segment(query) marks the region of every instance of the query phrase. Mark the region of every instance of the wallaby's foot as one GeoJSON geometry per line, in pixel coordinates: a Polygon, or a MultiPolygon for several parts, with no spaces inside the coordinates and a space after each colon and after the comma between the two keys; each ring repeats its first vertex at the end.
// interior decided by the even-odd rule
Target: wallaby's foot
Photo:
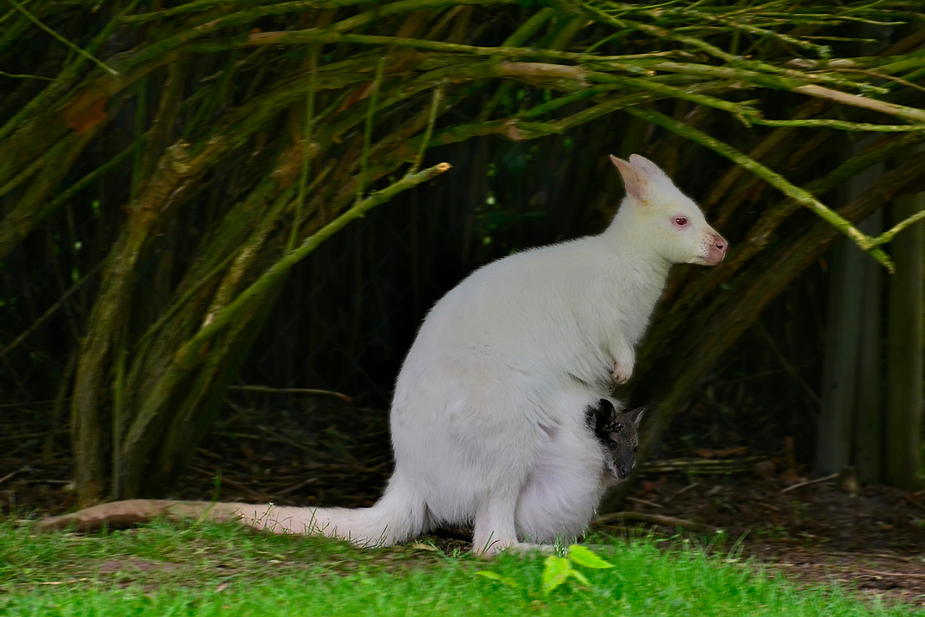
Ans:
{"type": "Polygon", "coordinates": [[[490,559],[502,552],[515,554],[523,556],[529,555],[534,553],[549,554],[556,554],[555,546],[515,541],[501,542],[503,541],[497,541],[492,543],[480,550],[473,545],[473,550],[482,558],[490,559]]]}
{"type": "Polygon", "coordinates": [[[521,542],[517,542],[504,547],[504,552],[525,556],[537,553],[545,555],[556,555],[556,547],[552,545],[537,544],[521,542]]]}

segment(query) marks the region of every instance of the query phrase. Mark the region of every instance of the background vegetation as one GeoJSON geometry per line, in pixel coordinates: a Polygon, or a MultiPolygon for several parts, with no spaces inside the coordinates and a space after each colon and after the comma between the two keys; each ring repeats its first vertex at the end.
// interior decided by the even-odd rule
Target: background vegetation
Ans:
{"type": "Polygon", "coordinates": [[[432,301],[478,264],[521,247],[601,230],[622,190],[604,155],[641,152],[658,162],[699,202],[733,247],[726,261],[714,269],[677,268],[638,360],[636,377],[620,395],[635,402],[657,400],[643,448],[650,451],[680,410],[689,411],[676,427],[705,416],[713,441],[779,444],[793,435],[822,472],[858,464],[865,479],[912,486],[917,472],[921,406],[921,230],[895,233],[921,216],[925,161],[918,150],[925,139],[925,14],[917,1],[758,3],[711,0],[659,3],[402,0],[191,1],[183,2],[8,0],[0,31],[0,253],[3,290],[0,387],[8,404],[42,411],[43,431],[69,425],[80,502],[162,494],[170,488],[219,413],[230,386],[259,374],[268,386],[340,389],[381,407],[416,325],[432,301]],[[830,261],[828,250],[845,236],[867,254],[852,267],[850,256],[830,261]],[[829,298],[834,307],[874,307],[845,316],[840,331],[820,304],[829,298]],[[321,250],[318,246],[352,219],[391,199],[361,227],[349,227],[321,250]],[[823,349],[837,339],[851,349],[826,362],[823,349]],[[844,291],[827,293],[831,273],[843,272],[844,291]],[[882,283],[880,272],[896,268],[899,285],[882,283]],[[879,211],[881,229],[855,226],[879,211]]]}

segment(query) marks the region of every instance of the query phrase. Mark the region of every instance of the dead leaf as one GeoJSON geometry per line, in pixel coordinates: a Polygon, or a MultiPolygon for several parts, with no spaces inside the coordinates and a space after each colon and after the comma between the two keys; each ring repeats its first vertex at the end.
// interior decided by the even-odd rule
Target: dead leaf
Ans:
{"type": "Polygon", "coordinates": [[[76,133],[81,134],[92,128],[107,117],[105,110],[108,102],[108,97],[102,96],[94,100],[88,101],[81,97],[65,110],[65,116],[68,128],[73,129],[76,133]]]}

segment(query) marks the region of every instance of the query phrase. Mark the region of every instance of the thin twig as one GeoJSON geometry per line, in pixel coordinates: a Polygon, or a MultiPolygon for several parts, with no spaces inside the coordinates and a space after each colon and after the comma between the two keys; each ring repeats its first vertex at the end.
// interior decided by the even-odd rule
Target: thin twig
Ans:
{"type": "Polygon", "coordinates": [[[47,81],[52,82],[56,79],[38,75],[28,74],[17,74],[9,73],[5,71],[0,71],[0,76],[11,78],[24,79],[34,79],[47,81]]]}
{"type": "Polygon", "coordinates": [[[875,71],[851,68],[836,68],[834,69],[829,69],[836,72],[859,73],[871,76],[880,79],[893,81],[909,87],[924,91],[925,91],[925,87],[919,85],[901,78],[875,71]]]}
{"type": "Polygon", "coordinates": [[[688,491],[700,485],[700,482],[694,482],[680,489],[671,495],[669,499],[673,499],[673,498],[683,494],[688,491]]]}
{"type": "Polygon", "coordinates": [[[317,71],[317,45],[312,45],[310,51],[310,74],[309,89],[307,97],[305,114],[303,120],[302,152],[301,169],[299,183],[299,191],[289,239],[287,246],[287,251],[292,250],[296,244],[301,217],[304,205],[308,176],[310,153],[312,145],[312,139],[317,71]]]}
{"type": "Polygon", "coordinates": [[[257,386],[244,385],[246,386],[229,386],[230,391],[231,390],[266,393],[283,394],[308,394],[334,396],[348,403],[353,401],[352,397],[342,393],[323,389],[295,388],[274,388],[256,385],[257,386]]]}
{"type": "Polygon", "coordinates": [[[878,245],[889,243],[900,231],[925,218],[925,210],[922,210],[898,223],[887,231],[873,238],[872,241],[878,245]]]}
{"type": "Polygon", "coordinates": [[[629,511],[607,514],[602,516],[596,517],[595,523],[599,525],[605,525],[613,523],[622,523],[625,521],[631,521],[646,522],[669,527],[686,529],[697,532],[708,533],[716,533],[718,528],[706,524],[694,522],[684,519],[662,515],[629,511]]]}
{"type": "Polygon", "coordinates": [[[660,504],[651,501],[633,497],[627,497],[626,499],[633,502],[652,507],[659,508],[663,508],[664,506],[660,504]]]}
{"type": "Polygon", "coordinates": [[[46,25],[32,14],[15,0],[9,0],[10,3],[30,20],[53,37],[67,46],[80,55],[88,59],[101,68],[105,70],[113,76],[119,76],[119,72],[110,67],[53,30],[46,25]]]}
{"type": "Polygon", "coordinates": [[[29,471],[31,468],[27,466],[24,466],[19,469],[9,473],[1,478],[0,479],[0,484],[1,484],[21,473],[25,471],[29,471]]]}
{"type": "Polygon", "coordinates": [[[897,577],[912,578],[921,580],[925,580],[925,574],[906,573],[898,572],[887,572],[862,568],[858,568],[858,571],[873,575],[889,577],[897,577]]]}
{"type": "Polygon", "coordinates": [[[831,480],[838,477],[840,473],[836,473],[827,476],[802,482],[789,486],[779,491],[779,495],[801,487],[815,484],[820,483],[831,480]]]}
{"type": "Polygon", "coordinates": [[[32,325],[9,344],[4,347],[0,352],[0,359],[11,353],[17,347],[33,332],[39,327],[59,309],[62,307],[64,302],[76,291],[98,272],[106,261],[101,261],[77,282],[73,285],[48,309],[37,319],[32,324],[32,325]]]}
{"type": "Polygon", "coordinates": [[[376,73],[371,92],[368,105],[364,135],[364,144],[361,159],[361,167],[357,182],[355,203],[360,203],[364,192],[368,164],[369,152],[371,148],[373,123],[381,80],[385,61],[385,56],[381,56],[378,63],[376,73]]]}
{"type": "Polygon", "coordinates": [[[443,84],[439,84],[434,90],[428,122],[420,148],[414,163],[408,173],[412,174],[417,172],[421,165],[427,148],[428,148],[431,138],[443,92],[443,84]]]}

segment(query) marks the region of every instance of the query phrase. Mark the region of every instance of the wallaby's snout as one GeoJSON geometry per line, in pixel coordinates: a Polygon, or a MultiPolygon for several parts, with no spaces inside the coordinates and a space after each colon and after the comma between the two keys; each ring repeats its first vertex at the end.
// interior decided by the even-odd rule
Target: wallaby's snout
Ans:
{"type": "Polygon", "coordinates": [[[717,264],[724,259],[728,246],[728,242],[719,234],[712,230],[705,242],[706,246],[705,254],[703,260],[703,264],[712,266],[717,264]]]}

